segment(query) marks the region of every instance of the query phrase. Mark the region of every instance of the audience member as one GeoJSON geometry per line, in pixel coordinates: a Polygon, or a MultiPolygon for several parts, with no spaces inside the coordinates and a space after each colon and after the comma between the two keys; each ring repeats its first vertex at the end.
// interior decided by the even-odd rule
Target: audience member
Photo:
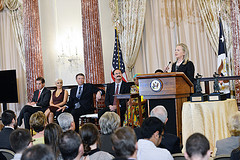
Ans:
{"type": "Polygon", "coordinates": [[[58,124],[54,123],[52,123],[48,124],[45,128],[44,133],[44,141],[46,145],[50,146],[57,160],[61,160],[62,158],[59,148],[59,140],[62,133],[62,129],[61,128],[58,124]]]}
{"type": "Polygon", "coordinates": [[[101,132],[100,139],[100,150],[105,151],[115,156],[115,153],[112,148],[111,134],[120,126],[120,119],[119,115],[114,112],[105,112],[101,117],[99,120],[99,124],[101,132]]]}
{"type": "Polygon", "coordinates": [[[162,121],[155,117],[150,117],[146,119],[145,119],[142,125],[141,133],[144,139],[139,139],[138,142],[138,150],[137,154],[138,160],[158,160],[160,156],[162,158],[160,159],[169,160],[173,160],[173,158],[168,150],[160,148],[157,148],[157,146],[161,143],[162,137],[164,133],[164,123],[162,123],[162,121]]]}
{"type": "MultiPolygon", "coordinates": [[[[116,112],[117,110],[117,99],[112,95],[119,94],[130,93],[130,87],[127,83],[122,80],[122,71],[119,69],[115,69],[113,72],[113,76],[115,80],[116,81],[112,83],[107,85],[107,88],[105,98],[105,103],[106,107],[99,111],[98,115],[99,119],[104,113],[108,111],[112,111],[116,112]]],[[[126,112],[126,104],[127,100],[121,99],[120,101],[119,99],[120,111],[121,124],[123,124],[125,112],[126,112]]]]}
{"type": "Polygon", "coordinates": [[[239,147],[235,149],[231,152],[231,160],[239,160],[240,158],[240,147],[239,147]]]}
{"type": "Polygon", "coordinates": [[[129,127],[120,127],[122,128],[118,128],[112,135],[111,140],[112,138],[113,148],[116,154],[117,158],[115,158],[115,160],[132,159],[137,159],[137,139],[135,133],[133,129],[129,127]]]}
{"type": "MultiPolygon", "coordinates": [[[[164,132],[163,138],[159,146],[158,147],[167,149],[171,154],[177,153],[181,153],[180,144],[180,140],[176,135],[164,132]]],[[[164,106],[160,105],[158,105],[150,112],[150,116],[153,117],[155,117],[159,119],[165,124],[167,123],[168,119],[168,115],[167,111],[164,106]]],[[[137,136],[137,139],[141,139],[144,137],[141,134],[141,127],[134,129],[137,136]]]]}
{"type": "Polygon", "coordinates": [[[57,79],[55,82],[56,88],[57,86],[56,90],[52,93],[50,101],[50,105],[48,109],[44,113],[47,118],[49,123],[53,123],[54,119],[54,114],[57,117],[66,109],[65,104],[67,103],[68,95],[68,91],[63,89],[62,87],[63,85],[63,80],[61,79],[57,79]]]}
{"type": "Polygon", "coordinates": [[[209,159],[211,154],[209,142],[207,138],[203,135],[199,133],[194,133],[187,139],[186,144],[186,153],[185,151],[184,155],[187,160],[207,160],[209,159]]]}
{"type": "Polygon", "coordinates": [[[156,71],[155,69],[155,74],[158,73],[156,74],[160,73],[164,73],[163,70],[159,69],[158,69],[156,71]]]}
{"type": "Polygon", "coordinates": [[[51,95],[51,91],[44,87],[45,86],[45,82],[44,78],[40,77],[39,76],[36,80],[36,84],[38,91],[37,89],[34,93],[33,99],[32,97],[32,102],[28,102],[27,105],[24,106],[21,111],[18,118],[18,126],[21,126],[22,124],[22,120],[24,117],[24,121],[25,127],[26,129],[30,129],[30,127],[29,120],[32,114],[38,111],[46,112],[44,111],[48,108],[51,95]]]}
{"type": "Polygon", "coordinates": [[[84,74],[80,73],[76,75],[76,80],[78,84],[78,87],[71,89],[70,94],[69,100],[67,103],[67,110],[73,115],[75,124],[76,125],[75,130],[77,133],[79,130],[79,117],[82,115],[92,113],[94,112],[93,101],[93,93],[96,93],[96,100],[97,102],[100,98],[101,100],[101,95],[105,93],[105,91],[101,89],[99,89],[92,84],[88,83],[84,83],[85,79],[85,78],[84,74]]]}
{"type": "Polygon", "coordinates": [[[74,131],[70,130],[65,132],[61,135],[61,136],[59,140],[59,148],[61,153],[64,160],[80,160],[80,159],[84,152],[82,141],[79,135],[74,131]]]}
{"type": "Polygon", "coordinates": [[[75,123],[73,117],[70,113],[64,112],[65,113],[61,113],[58,117],[57,119],[58,123],[62,129],[63,132],[70,130],[73,130],[74,132],[75,128],[75,123]]]}
{"type": "MultiPolygon", "coordinates": [[[[171,154],[177,153],[181,153],[180,144],[180,140],[176,135],[164,132],[163,138],[159,146],[158,147],[167,149],[171,154]]],[[[151,118],[152,117],[156,117],[160,119],[164,124],[166,124],[168,120],[168,115],[167,111],[164,106],[158,105],[160,106],[156,106],[150,113],[151,118]]]]}
{"type": "Polygon", "coordinates": [[[84,154],[82,158],[82,159],[87,158],[88,158],[91,160],[96,160],[94,159],[101,160],[112,160],[113,158],[113,156],[106,152],[100,150],[97,146],[99,142],[99,132],[97,128],[94,124],[90,123],[85,123],[81,128],[79,133],[81,136],[84,148],[84,154]]]}
{"type": "Polygon", "coordinates": [[[31,115],[30,120],[30,124],[31,128],[37,133],[33,136],[33,143],[34,145],[39,144],[44,144],[44,129],[46,125],[47,121],[45,116],[43,112],[41,111],[39,111],[31,115]]]}
{"type": "Polygon", "coordinates": [[[22,155],[21,160],[55,160],[55,157],[51,149],[51,148],[44,144],[39,144],[35,145],[25,150],[22,155]]]}
{"type": "Polygon", "coordinates": [[[229,120],[227,125],[231,135],[231,137],[220,140],[219,139],[216,143],[217,153],[216,151],[216,156],[219,155],[230,155],[233,149],[234,149],[240,146],[239,142],[240,136],[240,113],[236,113],[235,115],[231,116],[229,120]]]}
{"type": "Polygon", "coordinates": [[[2,122],[4,125],[4,127],[0,133],[0,149],[6,149],[13,150],[10,144],[9,138],[11,133],[17,128],[17,124],[16,117],[15,113],[11,110],[5,110],[2,114],[2,122]]]}
{"type": "Polygon", "coordinates": [[[15,153],[14,158],[11,160],[20,160],[23,152],[25,149],[32,146],[32,137],[29,131],[30,130],[24,129],[18,129],[14,131],[10,134],[10,143],[15,153]]]}

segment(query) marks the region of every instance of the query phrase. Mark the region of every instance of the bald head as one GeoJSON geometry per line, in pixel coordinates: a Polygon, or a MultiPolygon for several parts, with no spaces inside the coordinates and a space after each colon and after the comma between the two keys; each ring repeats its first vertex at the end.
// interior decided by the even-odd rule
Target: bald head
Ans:
{"type": "Polygon", "coordinates": [[[164,106],[160,105],[157,106],[151,110],[150,115],[152,117],[156,117],[162,121],[164,123],[168,122],[167,121],[168,114],[164,106]]]}

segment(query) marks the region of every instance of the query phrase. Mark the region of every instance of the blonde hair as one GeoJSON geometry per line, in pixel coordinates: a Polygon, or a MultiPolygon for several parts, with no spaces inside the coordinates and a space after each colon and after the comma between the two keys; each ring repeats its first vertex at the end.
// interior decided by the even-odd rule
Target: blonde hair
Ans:
{"type": "Polygon", "coordinates": [[[38,111],[31,115],[29,122],[30,125],[34,131],[39,132],[44,130],[46,122],[47,122],[47,120],[44,113],[42,111],[38,111]]]}
{"type": "Polygon", "coordinates": [[[180,43],[175,46],[181,46],[184,53],[185,53],[184,58],[184,64],[183,62],[184,66],[189,60],[189,51],[187,45],[183,43],[180,43]]]}
{"type": "Polygon", "coordinates": [[[240,134],[240,112],[237,113],[232,116],[231,117],[229,120],[227,125],[231,135],[234,136],[239,136],[240,134]]]}
{"type": "Polygon", "coordinates": [[[58,82],[56,81],[61,81],[63,84],[63,80],[59,78],[58,77],[55,81],[56,84],[58,82]]]}

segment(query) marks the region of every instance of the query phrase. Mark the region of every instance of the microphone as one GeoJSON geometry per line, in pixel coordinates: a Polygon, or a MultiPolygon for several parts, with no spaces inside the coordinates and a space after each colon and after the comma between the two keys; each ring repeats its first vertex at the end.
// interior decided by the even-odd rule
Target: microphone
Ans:
{"type": "Polygon", "coordinates": [[[167,71],[169,66],[171,63],[171,62],[170,60],[167,66],[164,71],[165,73],[167,71]]]}
{"type": "Polygon", "coordinates": [[[167,72],[168,68],[168,66],[173,62],[169,61],[167,66],[164,71],[165,72],[167,72]]]}

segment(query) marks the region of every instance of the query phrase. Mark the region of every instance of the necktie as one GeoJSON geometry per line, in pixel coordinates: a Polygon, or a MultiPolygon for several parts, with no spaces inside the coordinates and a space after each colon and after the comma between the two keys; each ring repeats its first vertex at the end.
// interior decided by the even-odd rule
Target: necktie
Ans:
{"type": "Polygon", "coordinates": [[[81,95],[81,88],[83,87],[79,87],[79,92],[78,92],[76,97],[79,99],[80,99],[81,95]]]}
{"type": "Polygon", "coordinates": [[[41,94],[41,90],[39,90],[38,99],[39,100],[41,94]]]}
{"type": "MultiPolygon", "coordinates": [[[[113,106],[114,105],[118,104],[117,103],[117,99],[116,96],[114,98],[113,106]]],[[[120,84],[117,84],[117,87],[115,93],[116,94],[114,95],[118,94],[119,86],[119,85],[120,84]]]]}

